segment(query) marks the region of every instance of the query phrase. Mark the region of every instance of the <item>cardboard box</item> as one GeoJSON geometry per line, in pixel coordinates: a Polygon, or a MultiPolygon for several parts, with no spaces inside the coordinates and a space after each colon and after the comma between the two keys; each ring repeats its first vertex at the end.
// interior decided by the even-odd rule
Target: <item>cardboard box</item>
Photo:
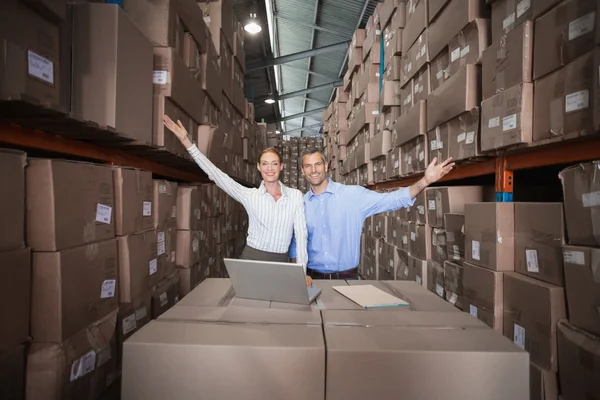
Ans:
{"type": "Polygon", "coordinates": [[[165,180],[153,180],[153,227],[158,231],[162,231],[166,228],[172,227],[176,227],[177,217],[177,203],[178,183],[165,180]]]}
{"type": "Polygon", "coordinates": [[[235,20],[235,16],[231,4],[228,0],[219,0],[198,4],[204,16],[204,21],[207,25],[209,29],[216,48],[219,48],[219,44],[225,39],[229,47],[233,49],[234,43],[234,32],[236,31],[235,20]]]}
{"type": "Polygon", "coordinates": [[[504,282],[504,273],[478,267],[468,263],[463,263],[463,277],[462,281],[464,297],[464,311],[469,313],[497,331],[503,332],[504,282]]]}
{"type": "Polygon", "coordinates": [[[440,298],[445,300],[445,291],[444,270],[443,265],[435,262],[432,260],[427,260],[427,273],[428,277],[427,279],[428,283],[427,287],[429,291],[436,294],[440,298]]]}
{"type": "Polygon", "coordinates": [[[549,2],[545,0],[541,1],[525,2],[518,0],[496,0],[491,4],[492,10],[492,41],[495,42],[508,33],[513,29],[528,20],[532,20],[538,16],[533,14],[535,8],[541,6],[536,3],[549,2]]]}
{"type": "Polygon", "coordinates": [[[374,398],[389,398],[402,391],[403,397],[414,399],[433,399],[450,395],[456,398],[503,398],[526,399],[529,394],[529,362],[527,354],[517,349],[494,332],[484,327],[482,323],[462,313],[404,313],[345,311],[324,311],[323,316],[325,341],[327,345],[326,399],[349,399],[358,394],[367,393],[374,398]],[[473,371],[472,365],[478,365],[478,373],[482,372],[481,365],[488,365],[494,371],[484,372],[495,375],[493,389],[488,385],[474,386],[469,384],[473,382],[466,369],[473,371]],[[414,366],[436,364],[436,372],[443,375],[452,374],[462,365],[466,370],[455,375],[450,386],[448,380],[431,380],[430,376],[414,366]],[[381,368],[364,368],[365,356],[381,368]],[[361,376],[361,379],[348,380],[348,376],[361,376]],[[459,364],[455,363],[457,356],[463,361],[459,364]],[[391,371],[404,371],[400,375],[391,371]],[[490,393],[499,393],[492,397],[490,393]]]}
{"type": "Polygon", "coordinates": [[[0,208],[0,218],[3,222],[0,226],[0,251],[7,251],[17,249],[23,247],[25,243],[25,168],[27,161],[27,156],[23,152],[6,149],[0,149],[0,168],[3,172],[3,178],[0,184],[0,197],[2,206],[0,208]]]}
{"type": "Polygon", "coordinates": [[[426,133],[427,109],[425,100],[418,103],[419,104],[409,109],[407,113],[400,116],[395,122],[394,128],[397,133],[397,140],[391,145],[396,146],[403,145],[418,137],[420,135],[425,135],[426,133]]]}
{"type": "Polygon", "coordinates": [[[591,333],[600,336],[600,313],[597,312],[600,307],[600,250],[596,248],[572,246],[563,246],[564,268],[568,309],[569,321],[572,325],[591,333]]]}
{"type": "Polygon", "coordinates": [[[482,82],[483,100],[488,99],[496,94],[522,83],[532,83],[533,57],[533,21],[526,21],[514,29],[491,44],[488,48],[483,51],[482,68],[482,82]]]}
{"type": "MultiPolygon", "coordinates": [[[[0,305],[0,318],[3,322],[4,327],[0,334],[0,353],[4,353],[22,344],[25,344],[29,338],[30,332],[31,278],[32,280],[31,261],[31,253],[29,248],[0,253],[0,271],[4,277],[8,278],[3,281],[0,305]]],[[[2,389],[0,389],[0,394],[3,394],[2,389]]]]}
{"type": "Polygon", "coordinates": [[[151,230],[142,233],[118,238],[119,258],[119,302],[124,303],[129,303],[142,296],[146,291],[150,290],[164,277],[165,271],[161,269],[157,259],[157,236],[155,230],[151,230]]]}
{"type": "Polygon", "coordinates": [[[414,77],[413,90],[413,101],[416,103],[420,101],[426,101],[430,93],[431,81],[431,77],[429,65],[425,65],[414,77]]]}
{"type": "Polygon", "coordinates": [[[572,62],[582,56],[594,50],[595,46],[600,43],[600,30],[598,26],[600,22],[600,9],[596,0],[568,0],[561,3],[547,13],[536,20],[535,28],[534,63],[534,79],[538,79],[572,62]]]}
{"type": "Polygon", "coordinates": [[[71,161],[44,159],[29,159],[26,170],[27,242],[34,251],[57,251],[111,238],[115,236],[114,197],[114,185],[111,167],[71,161]]]}
{"type": "Polygon", "coordinates": [[[596,50],[574,60],[567,65],[535,82],[534,113],[534,122],[533,141],[539,141],[569,134],[589,135],[594,132],[594,109],[597,108],[595,94],[599,89],[593,85],[594,77],[599,71],[594,66],[594,53],[600,55],[600,47],[596,50]]]}
{"type": "Polygon", "coordinates": [[[0,67],[3,71],[0,81],[0,96],[4,99],[26,96],[38,101],[41,105],[57,108],[60,104],[60,91],[62,83],[59,76],[62,66],[59,61],[61,48],[59,41],[59,29],[58,25],[49,21],[19,0],[5,0],[3,4],[3,11],[0,17],[0,67]]]}
{"type": "Polygon", "coordinates": [[[480,202],[484,201],[483,186],[454,186],[452,187],[438,187],[428,188],[425,190],[428,218],[429,223],[432,227],[445,228],[445,220],[444,216],[449,213],[458,214],[465,214],[465,204],[476,202],[480,202]]]}
{"type": "Polygon", "coordinates": [[[396,147],[388,152],[387,163],[386,167],[387,173],[387,178],[390,179],[399,177],[401,174],[401,157],[400,148],[396,147]]]}
{"type": "Polygon", "coordinates": [[[407,50],[403,52],[402,86],[404,85],[425,67],[430,60],[427,44],[427,29],[422,34],[418,36],[412,46],[407,50]]]}
{"type": "Polygon", "coordinates": [[[569,167],[561,171],[559,175],[563,188],[565,217],[567,230],[568,244],[573,245],[600,247],[600,215],[596,212],[594,207],[598,205],[598,201],[594,194],[597,191],[600,184],[600,178],[596,171],[600,168],[600,161],[595,161],[569,167]]]}
{"type": "Polygon", "coordinates": [[[446,238],[447,259],[457,261],[464,261],[465,240],[464,227],[465,216],[462,214],[444,213],[444,222],[446,238]]]}
{"type": "Polygon", "coordinates": [[[152,214],[153,206],[152,202],[153,198],[152,172],[132,168],[118,167],[113,167],[114,184],[115,192],[115,230],[116,234],[121,236],[144,231],[153,227],[153,219],[152,214]]]}
{"type": "Polygon", "coordinates": [[[26,353],[25,346],[16,346],[0,354],[0,396],[4,399],[23,399],[25,394],[25,369],[26,353]]]}
{"type": "Polygon", "coordinates": [[[157,247],[158,269],[164,271],[164,275],[169,275],[176,269],[177,251],[178,247],[177,242],[178,236],[176,227],[170,227],[161,231],[157,231],[157,247]]]}
{"type": "Polygon", "coordinates": [[[431,130],[440,125],[465,112],[479,106],[481,98],[481,67],[474,65],[466,65],[457,72],[454,76],[449,79],[429,95],[427,102],[427,130],[431,130]]]}
{"type": "Polygon", "coordinates": [[[410,222],[426,225],[428,224],[428,217],[426,196],[424,191],[420,192],[414,200],[413,204],[410,208],[409,214],[410,222]]]}
{"type": "Polygon", "coordinates": [[[119,366],[122,362],[122,349],[124,341],[126,340],[148,323],[151,321],[151,303],[152,293],[149,289],[141,297],[134,299],[129,303],[123,303],[119,305],[119,311],[117,321],[116,334],[117,332],[117,342],[119,357],[119,366]]]}
{"type": "Polygon", "coordinates": [[[530,363],[530,398],[534,400],[559,399],[558,382],[558,373],[547,371],[541,368],[534,363],[530,363]]]}
{"type": "Polygon", "coordinates": [[[178,230],[177,233],[177,239],[176,264],[183,268],[189,268],[198,263],[201,259],[203,253],[200,241],[200,231],[178,230]]]}
{"type": "Polygon", "coordinates": [[[428,158],[429,154],[428,149],[428,143],[426,135],[420,135],[411,141],[401,146],[401,151],[403,158],[403,162],[402,166],[403,174],[407,176],[413,174],[424,171],[429,163],[428,158]]]}
{"type": "Polygon", "coordinates": [[[491,203],[469,203],[465,205],[465,261],[475,265],[497,271],[514,271],[514,203],[491,203]]]}
{"type": "Polygon", "coordinates": [[[35,343],[61,343],[95,321],[108,315],[117,309],[119,288],[117,242],[113,239],[55,252],[33,252],[31,294],[31,334],[35,343]],[[49,306],[57,312],[48,312],[49,306]]]}
{"type": "Polygon", "coordinates": [[[177,190],[177,229],[182,230],[198,230],[200,227],[200,223],[202,214],[201,209],[200,198],[201,194],[197,186],[186,186],[180,185],[177,190]]]}
{"type": "Polygon", "coordinates": [[[529,352],[532,362],[549,371],[556,372],[558,367],[557,336],[557,322],[566,318],[564,289],[556,286],[514,273],[504,273],[504,334],[507,338],[512,339],[516,345],[529,352]]]}
{"type": "Polygon", "coordinates": [[[71,111],[84,120],[92,121],[102,126],[113,128],[122,136],[132,139],[142,144],[151,145],[152,119],[152,44],[134,24],[122,8],[115,4],[82,3],[71,6],[73,21],[71,111]]]}
{"type": "Polygon", "coordinates": [[[441,130],[447,130],[448,140],[448,156],[453,158],[453,162],[472,158],[479,155],[480,110],[479,108],[475,108],[452,119],[440,127],[441,130]]]}
{"type": "Polygon", "coordinates": [[[179,273],[175,271],[171,275],[164,278],[164,279],[157,283],[152,296],[152,318],[155,319],[157,318],[169,309],[178,303],[180,299],[179,289],[180,285],[179,273]]]}
{"type": "Polygon", "coordinates": [[[221,80],[221,73],[218,53],[213,43],[209,42],[206,53],[201,55],[202,81],[202,87],[208,97],[212,100],[214,104],[218,105],[221,103],[223,86],[221,80]]]}
{"type": "Polygon", "coordinates": [[[564,399],[578,399],[593,396],[597,397],[600,393],[597,378],[600,372],[600,339],[576,328],[565,322],[560,322],[558,326],[558,355],[560,372],[559,377],[560,381],[561,393],[564,399]]]}
{"type": "Polygon", "coordinates": [[[41,15],[48,20],[52,22],[58,22],[64,20],[66,15],[66,3],[62,0],[24,0],[24,2],[37,11],[41,15]]]}
{"type": "Polygon", "coordinates": [[[564,231],[562,203],[518,203],[514,203],[515,211],[514,221],[515,235],[515,271],[536,279],[559,286],[565,287],[562,251],[562,247],[565,242],[564,237],[564,231]]]}
{"type": "Polygon", "coordinates": [[[444,48],[448,44],[448,38],[453,38],[459,34],[468,24],[478,18],[490,18],[489,8],[484,2],[484,0],[450,0],[437,17],[430,25],[428,29],[428,39],[429,53],[431,57],[437,56],[444,48]]]}
{"type": "Polygon", "coordinates": [[[431,258],[431,236],[432,230],[429,225],[422,225],[411,223],[409,228],[410,230],[410,255],[416,258],[423,260],[427,260],[431,258]]]}
{"type": "Polygon", "coordinates": [[[445,296],[447,301],[455,306],[460,310],[464,310],[464,299],[463,272],[464,268],[461,264],[449,261],[443,262],[444,268],[445,296]]]}
{"type": "Polygon", "coordinates": [[[534,99],[533,94],[534,88],[532,83],[523,83],[501,92],[482,102],[481,107],[481,134],[480,143],[481,151],[489,151],[523,143],[528,143],[532,142],[534,121],[533,110],[534,99]]]}
{"type": "Polygon", "coordinates": [[[426,0],[408,0],[406,4],[406,22],[403,33],[402,42],[402,52],[406,53],[411,46],[412,46],[428,25],[428,14],[427,9],[428,5],[426,0]]]}
{"type": "Polygon", "coordinates": [[[60,343],[33,343],[28,352],[27,364],[26,397],[30,399],[99,398],[113,382],[116,378],[118,369],[117,362],[116,330],[117,312],[116,310],[101,319],[91,324],[60,343]]]}

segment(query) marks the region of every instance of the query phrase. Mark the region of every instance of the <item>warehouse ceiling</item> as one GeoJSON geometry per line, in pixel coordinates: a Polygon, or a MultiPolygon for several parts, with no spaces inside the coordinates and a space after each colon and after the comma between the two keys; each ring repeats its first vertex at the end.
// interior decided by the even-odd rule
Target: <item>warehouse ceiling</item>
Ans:
{"type": "MultiPolygon", "coordinates": [[[[351,40],[354,31],[365,26],[368,19],[374,12],[378,0],[231,0],[237,19],[243,23],[255,12],[263,30],[254,36],[246,33],[245,38],[246,66],[258,65],[270,59],[297,53],[351,40]]],[[[270,96],[280,95],[334,82],[344,77],[347,54],[347,46],[340,46],[335,49],[291,62],[260,69],[247,70],[245,78],[246,96],[256,104],[256,121],[280,122],[280,131],[296,136],[311,136],[321,133],[322,111],[300,117],[289,117],[326,107],[332,97],[334,88],[330,86],[310,93],[278,101],[270,106],[263,101],[270,96]]]]}

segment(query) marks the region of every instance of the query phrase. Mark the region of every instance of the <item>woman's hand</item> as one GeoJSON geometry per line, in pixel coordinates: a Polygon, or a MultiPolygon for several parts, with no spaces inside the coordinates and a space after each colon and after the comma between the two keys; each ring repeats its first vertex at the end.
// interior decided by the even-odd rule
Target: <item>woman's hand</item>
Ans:
{"type": "Polygon", "coordinates": [[[309,287],[311,286],[313,282],[311,277],[307,275],[305,276],[306,280],[306,284],[308,288],[309,287]]]}
{"type": "Polygon", "coordinates": [[[186,130],[179,119],[176,124],[169,116],[165,114],[163,116],[163,120],[164,126],[174,133],[181,142],[186,148],[191,147],[192,143],[189,138],[187,130],[186,130]]]}

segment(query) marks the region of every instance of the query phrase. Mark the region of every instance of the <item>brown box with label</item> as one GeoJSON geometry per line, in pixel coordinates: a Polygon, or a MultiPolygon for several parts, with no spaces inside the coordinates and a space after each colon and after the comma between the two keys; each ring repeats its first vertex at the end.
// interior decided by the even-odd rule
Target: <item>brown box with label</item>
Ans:
{"type": "Polygon", "coordinates": [[[403,52],[402,81],[403,86],[425,67],[430,60],[427,44],[427,30],[425,30],[416,40],[412,46],[407,51],[403,52]]]}
{"type": "MultiPolygon", "coordinates": [[[[31,266],[31,251],[27,248],[0,253],[0,271],[4,277],[8,277],[3,282],[0,298],[0,319],[4,327],[0,332],[0,355],[11,349],[27,342],[30,335],[30,315],[32,271],[31,266]]],[[[3,394],[2,389],[0,389],[0,394],[3,394]]]]}
{"type": "Polygon", "coordinates": [[[428,224],[428,217],[426,196],[424,191],[420,192],[414,200],[413,206],[410,207],[409,216],[411,222],[424,225],[428,224]]]}
{"type": "Polygon", "coordinates": [[[189,268],[201,261],[201,250],[200,235],[199,231],[181,230],[177,230],[177,238],[176,265],[182,268],[189,268]]]}
{"type": "Polygon", "coordinates": [[[544,15],[537,19],[535,24],[534,67],[534,79],[538,79],[570,63],[593,50],[599,44],[600,32],[600,7],[596,0],[568,0],[561,3],[544,15]]]}
{"type": "Polygon", "coordinates": [[[207,95],[212,101],[214,104],[218,105],[221,103],[223,84],[221,81],[221,74],[218,53],[213,43],[209,42],[206,53],[201,55],[201,65],[202,71],[201,75],[202,79],[202,86],[207,95]]]}
{"type": "Polygon", "coordinates": [[[445,300],[445,293],[444,270],[443,265],[435,262],[432,260],[428,260],[427,263],[427,287],[429,291],[436,294],[441,298],[445,300]]]}
{"type": "Polygon", "coordinates": [[[444,221],[446,237],[447,259],[455,261],[464,261],[465,238],[464,229],[465,216],[462,214],[444,213],[444,221]]]}
{"type": "Polygon", "coordinates": [[[566,293],[569,315],[569,321],[572,325],[598,336],[600,335],[600,249],[590,247],[568,246],[564,246],[563,251],[566,293]]]}
{"type": "Polygon", "coordinates": [[[448,135],[448,156],[453,158],[453,161],[459,161],[468,159],[479,156],[480,108],[475,108],[452,119],[445,124],[441,125],[442,129],[447,129],[448,135]]]}
{"type": "Polygon", "coordinates": [[[464,263],[463,276],[464,310],[485,323],[493,329],[503,333],[504,281],[504,273],[482,268],[468,263],[464,263]]]}
{"type": "Polygon", "coordinates": [[[532,20],[538,15],[533,15],[534,11],[533,8],[540,6],[537,3],[543,2],[539,0],[532,1],[514,0],[495,0],[491,5],[492,9],[492,40],[495,42],[515,28],[528,20],[532,20]]]}
{"type": "Polygon", "coordinates": [[[165,312],[178,303],[180,299],[180,295],[179,291],[180,281],[178,272],[175,272],[171,275],[166,277],[157,284],[152,296],[152,318],[156,319],[165,312]]]}
{"type": "Polygon", "coordinates": [[[541,368],[534,363],[530,363],[530,400],[536,400],[559,399],[558,382],[558,373],[547,371],[541,368]]]}
{"type": "Polygon", "coordinates": [[[524,83],[515,86],[495,95],[488,99],[482,102],[481,129],[480,147],[482,152],[498,149],[524,143],[529,143],[532,141],[534,120],[533,116],[534,92],[533,84],[529,83],[524,83]]]}
{"type": "Polygon", "coordinates": [[[534,125],[533,138],[534,142],[570,134],[587,135],[594,133],[594,107],[598,108],[594,94],[600,89],[593,85],[594,75],[598,75],[598,69],[594,67],[595,54],[600,55],[600,46],[595,51],[585,54],[558,70],[536,81],[534,92],[534,125]]]}
{"type": "Polygon", "coordinates": [[[157,231],[161,231],[167,228],[176,227],[177,223],[177,203],[178,183],[165,180],[153,180],[153,226],[157,231]]]}
{"type": "Polygon", "coordinates": [[[45,159],[29,159],[26,171],[27,243],[35,251],[57,251],[115,237],[114,194],[113,174],[111,167],[79,162],[45,159]]]}
{"type": "Polygon", "coordinates": [[[177,190],[177,229],[182,230],[198,230],[200,227],[201,215],[202,217],[200,200],[201,198],[201,192],[197,186],[186,186],[180,185],[177,190]]]}
{"type": "Polygon", "coordinates": [[[116,331],[117,309],[96,321],[59,343],[34,343],[28,350],[26,371],[26,398],[60,399],[71,398],[76,399],[93,398],[98,399],[114,381],[118,373],[116,331]]]}
{"type": "Polygon", "coordinates": [[[438,187],[428,188],[425,190],[426,204],[429,224],[433,227],[441,228],[445,228],[445,220],[444,216],[448,213],[459,214],[464,214],[466,203],[481,202],[484,200],[483,186],[454,186],[452,187],[438,187]]]}
{"type": "Polygon", "coordinates": [[[204,20],[210,32],[216,47],[219,48],[219,45],[224,39],[230,48],[234,48],[234,34],[236,30],[235,23],[235,17],[233,9],[230,2],[227,0],[218,0],[202,3],[197,3],[204,16],[204,20]]]}
{"type": "Polygon", "coordinates": [[[431,258],[431,244],[432,230],[429,225],[423,225],[412,223],[410,223],[409,228],[410,251],[410,255],[416,258],[423,260],[427,260],[431,258]]]}
{"type": "Polygon", "coordinates": [[[395,122],[394,128],[397,133],[397,141],[391,145],[399,146],[407,143],[421,135],[426,135],[426,119],[427,109],[425,100],[418,103],[420,104],[413,107],[406,113],[400,116],[395,122]]]}
{"type": "Polygon", "coordinates": [[[156,146],[164,149],[172,153],[189,157],[189,155],[187,151],[180,141],[169,129],[164,126],[163,119],[163,115],[167,115],[174,121],[180,120],[188,132],[194,132],[198,125],[197,123],[168,97],[163,95],[153,95],[153,102],[154,111],[153,122],[153,136],[152,143],[156,146]]]}
{"type": "Polygon", "coordinates": [[[413,92],[414,102],[425,101],[430,93],[431,81],[430,66],[426,65],[415,75],[413,85],[413,92]]]}
{"type": "Polygon", "coordinates": [[[546,370],[556,372],[558,368],[557,335],[557,322],[566,318],[564,289],[556,286],[515,273],[508,272],[504,274],[504,335],[515,342],[515,344],[530,353],[531,361],[535,363],[546,370]]]}
{"type": "Polygon", "coordinates": [[[518,203],[514,203],[515,211],[515,272],[558,286],[565,287],[562,251],[564,240],[563,203],[518,203]]]}
{"type": "Polygon", "coordinates": [[[0,149],[0,169],[2,172],[2,179],[0,182],[0,220],[3,222],[0,225],[0,251],[5,251],[17,249],[23,247],[25,243],[25,169],[27,161],[27,157],[25,153],[18,151],[6,149],[0,149]]]}
{"type": "Polygon", "coordinates": [[[558,326],[558,347],[559,375],[561,392],[563,399],[581,399],[598,397],[600,394],[600,386],[598,382],[598,377],[600,374],[600,338],[577,328],[566,322],[561,321],[558,326]]]}
{"type": "Polygon", "coordinates": [[[481,95],[481,67],[476,65],[466,65],[429,95],[427,102],[427,129],[431,130],[455,117],[480,105],[481,95]]]}
{"type": "Polygon", "coordinates": [[[427,133],[427,138],[429,145],[429,154],[428,159],[432,160],[436,157],[441,163],[449,157],[448,144],[448,129],[449,125],[445,124],[440,127],[436,127],[435,129],[427,133]]]}
{"type": "Polygon", "coordinates": [[[464,310],[464,297],[463,274],[464,267],[461,264],[450,261],[446,261],[442,263],[444,267],[445,297],[448,302],[461,310],[464,310]]]}
{"type": "Polygon", "coordinates": [[[153,219],[152,215],[153,205],[153,193],[152,172],[132,168],[120,167],[114,167],[113,170],[115,194],[115,230],[116,234],[121,236],[144,231],[153,227],[153,219]]]}
{"type": "Polygon", "coordinates": [[[446,232],[442,229],[436,228],[432,228],[431,251],[431,256],[432,260],[438,263],[442,263],[448,259],[447,254],[446,232]]]}
{"type": "Polygon", "coordinates": [[[62,66],[59,62],[60,53],[59,34],[59,26],[49,21],[29,7],[22,0],[5,0],[2,4],[2,11],[0,18],[0,68],[3,72],[0,78],[0,97],[4,99],[27,96],[38,101],[44,106],[57,107],[60,103],[60,94],[61,84],[59,77],[62,66]]]}
{"type": "Polygon", "coordinates": [[[83,119],[95,122],[102,126],[114,128],[120,135],[130,138],[142,144],[151,144],[152,112],[152,44],[118,5],[95,3],[79,3],[72,6],[73,19],[72,74],[71,108],[73,113],[83,119]]]}
{"type": "Polygon", "coordinates": [[[533,55],[533,21],[527,21],[494,42],[483,52],[482,69],[482,82],[483,99],[485,100],[490,98],[496,94],[522,83],[532,83],[533,55]]]}
{"type": "Polygon", "coordinates": [[[490,17],[489,7],[484,2],[484,0],[450,0],[431,24],[428,29],[428,39],[429,53],[431,57],[437,56],[449,43],[449,38],[453,38],[458,35],[468,24],[478,18],[486,19],[490,17]]]}
{"type": "Polygon", "coordinates": [[[497,271],[514,271],[514,203],[484,203],[469,203],[465,205],[465,261],[486,268],[497,271]]]}
{"type": "Polygon", "coordinates": [[[424,171],[429,163],[428,158],[429,154],[428,149],[427,135],[420,135],[401,146],[401,151],[403,158],[402,170],[404,175],[407,176],[424,171]]]}
{"type": "Polygon", "coordinates": [[[119,301],[122,303],[129,303],[143,295],[146,291],[151,289],[155,285],[164,277],[165,271],[158,262],[157,253],[157,236],[156,231],[151,230],[145,232],[118,238],[119,256],[119,284],[120,288],[119,295],[119,301]]]}
{"type": "Polygon", "coordinates": [[[55,252],[34,252],[32,264],[31,335],[35,343],[62,343],[94,321],[104,317],[117,309],[119,290],[121,283],[119,277],[117,243],[115,239],[111,239],[55,252]]]}
{"type": "Polygon", "coordinates": [[[118,314],[116,331],[117,335],[117,342],[119,361],[119,365],[121,365],[123,352],[122,349],[124,341],[126,340],[148,323],[151,319],[151,303],[152,293],[149,289],[140,297],[129,303],[119,305],[119,310],[118,314]]]}
{"type": "Polygon", "coordinates": [[[428,0],[408,0],[406,3],[406,22],[403,33],[402,42],[402,52],[406,53],[412,46],[428,25],[428,0]]]}
{"type": "Polygon", "coordinates": [[[597,194],[600,189],[600,176],[597,172],[600,168],[600,161],[595,161],[569,167],[561,171],[559,175],[563,188],[565,217],[567,230],[568,243],[572,245],[600,247],[600,215],[597,211],[597,207],[600,203],[600,199],[597,194]]]}

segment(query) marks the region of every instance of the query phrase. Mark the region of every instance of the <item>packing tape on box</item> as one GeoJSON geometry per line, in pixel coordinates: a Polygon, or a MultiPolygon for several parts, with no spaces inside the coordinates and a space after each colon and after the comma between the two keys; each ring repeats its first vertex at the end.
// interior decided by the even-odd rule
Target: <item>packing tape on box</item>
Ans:
{"type": "MultiPolygon", "coordinates": [[[[475,290],[471,288],[463,286],[463,295],[464,299],[471,303],[476,304],[479,309],[494,314],[494,306],[493,302],[485,299],[475,290]]],[[[464,274],[463,276],[463,283],[464,281],[464,274]]]]}

